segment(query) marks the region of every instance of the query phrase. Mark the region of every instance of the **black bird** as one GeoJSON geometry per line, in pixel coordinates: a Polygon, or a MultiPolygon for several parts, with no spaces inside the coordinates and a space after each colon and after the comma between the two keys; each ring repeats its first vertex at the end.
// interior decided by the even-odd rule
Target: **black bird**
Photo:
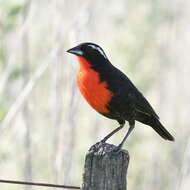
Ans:
{"type": "Polygon", "coordinates": [[[127,138],[133,129],[135,125],[135,121],[138,121],[146,125],[150,126],[163,138],[167,140],[174,141],[174,137],[166,130],[159,120],[159,118],[152,107],[146,99],[142,94],[133,84],[125,74],[111,64],[102,48],[94,43],[82,43],[75,47],[66,51],[77,56],[80,65],[79,69],[77,73],[77,83],[80,90],[82,94],[89,104],[98,112],[106,117],[112,119],[117,120],[120,126],[113,131],[104,138],[101,142],[104,142],[115,133],[121,129],[124,125],[127,120],[129,123],[129,129],[124,138],[118,147],[121,148],[127,138]]]}

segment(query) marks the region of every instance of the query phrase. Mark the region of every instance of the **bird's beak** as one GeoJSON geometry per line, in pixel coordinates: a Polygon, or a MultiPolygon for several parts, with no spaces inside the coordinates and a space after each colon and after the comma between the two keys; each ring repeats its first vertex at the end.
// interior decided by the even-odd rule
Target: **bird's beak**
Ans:
{"type": "Polygon", "coordinates": [[[78,56],[82,56],[83,55],[83,51],[80,49],[81,48],[77,46],[68,50],[67,51],[67,52],[78,56]]]}

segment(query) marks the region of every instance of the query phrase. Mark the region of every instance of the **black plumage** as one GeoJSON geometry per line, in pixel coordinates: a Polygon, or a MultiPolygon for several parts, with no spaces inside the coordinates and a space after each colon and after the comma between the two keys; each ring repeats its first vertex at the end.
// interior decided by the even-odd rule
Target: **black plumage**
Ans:
{"type": "Polygon", "coordinates": [[[105,141],[116,132],[121,129],[124,125],[127,120],[129,123],[130,127],[127,134],[124,139],[120,145],[120,148],[134,127],[135,125],[135,120],[147,125],[151,126],[160,136],[167,140],[174,141],[173,137],[164,127],[159,120],[158,116],[150,104],[143,95],[133,84],[127,76],[122,72],[111,64],[101,47],[95,44],[91,43],[83,43],[74,48],[67,51],[73,53],[77,55],[81,54],[80,56],[84,57],[90,64],[92,69],[99,73],[100,83],[106,81],[107,85],[106,88],[110,90],[113,94],[112,98],[106,106],[108,107],[109,113],[100,113],[109,118],[117,120],[120,124],[120,126],[102,140],[105,141]]]}

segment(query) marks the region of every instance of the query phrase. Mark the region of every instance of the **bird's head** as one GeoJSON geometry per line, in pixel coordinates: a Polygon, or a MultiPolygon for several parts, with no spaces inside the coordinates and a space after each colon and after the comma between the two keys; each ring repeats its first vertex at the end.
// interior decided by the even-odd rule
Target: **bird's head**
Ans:
{"type": "Polygon", "coordinates": [[[84,58],[92,64],[97,64],[99,61],[108,60],[106,55],[102,48],[96,44],[92,43],[82,43],[78,45],[77,46],[72,48],[66,51],[69,53],[73,54],[77,56],[82,57],[84,58]]]}

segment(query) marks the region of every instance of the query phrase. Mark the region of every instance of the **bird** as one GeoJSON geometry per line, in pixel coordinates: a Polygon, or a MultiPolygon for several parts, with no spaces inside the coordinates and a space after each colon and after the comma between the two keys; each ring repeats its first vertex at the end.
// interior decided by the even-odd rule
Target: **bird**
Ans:
{"type": "Polygon", "coordinates": [[[153,108],[147,100],[139,90],[135,86],[127,76],[110,62],[103,49],[98,45],[94,43],[89,42],[85,42],[78,45],[66,51],[75,55],[79,63],[79,67],[76,75],[76,79],[77,85],[81,93],[86,100],[90,105],[95,110],[102,115],[110,119],[116,120],[120,125],[100,141],[104,143],[113,135],[124,127],[126,121],[130,124],[126,134],[121,142],[118,146],[118,149],[121,149],[126,140],[133,130],[135,126],[135,120],[151,127],[165,140],[174,141],[174,138],[168,131],[161,123],[159,117],[156,113],[153,108]]]}

